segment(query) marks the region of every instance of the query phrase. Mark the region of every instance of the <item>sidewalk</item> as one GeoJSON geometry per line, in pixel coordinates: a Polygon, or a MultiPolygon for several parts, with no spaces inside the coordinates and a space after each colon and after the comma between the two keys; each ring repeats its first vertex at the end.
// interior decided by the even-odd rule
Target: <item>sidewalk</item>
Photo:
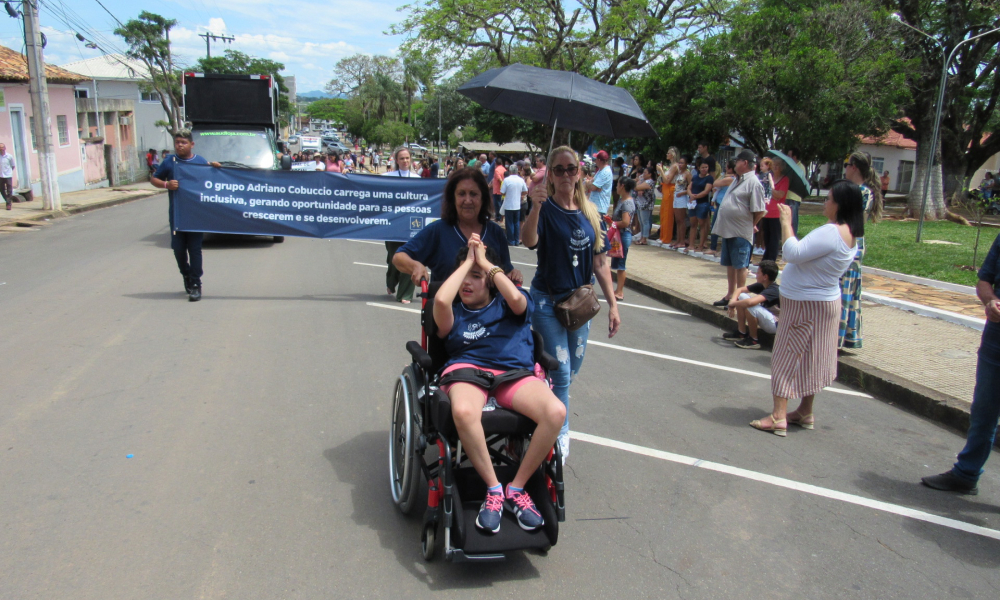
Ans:
{"type": "MultiPolygon", "coordinates": [[[[839,361],[838,380],[924,416],[962,431],[968,428],[968,414],[973,392],[980,332],[965,326],[934,318],[930,318],[874,302],[863,301],[863,349],[843,351],[839,361]]],[[[727,290],[725,268],[717,263],[652,246],[633,246],[629,250],[627,287],[652,296],[721,328],[735,329],[735,321],[729,319],[724,310],[712,307],[711,303],[723,297],[727,290]]],[[[889,297],[980,317],[982,313],[975,297],[922,285],[866,274],[863,278],[864,290],[889,297]]]]}
{"type": "Polygon", "coordinates": [[[114,205],[155,195],[164,191],[153,187],[148,181],[111,188],[106,187],[63,194],[61,195],[62,211],[43,210],[41,198],[37,197],[30,202],[22,203],[13,203],[11,211],[5,211],[0,205],[0,231],[7,232],[22,230],[29,230],[33,223],[38,223],[56,217],[69,215],[114,205]]]}

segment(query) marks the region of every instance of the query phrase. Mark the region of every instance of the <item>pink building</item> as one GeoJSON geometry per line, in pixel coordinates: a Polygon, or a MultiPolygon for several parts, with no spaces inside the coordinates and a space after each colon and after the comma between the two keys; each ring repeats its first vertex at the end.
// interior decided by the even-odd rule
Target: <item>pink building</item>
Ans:
{"type": "MultiPolygon", "coordinates": [[[[34,118],[29,94],[28,73],[24,55],[0,45],[0,143],[5,144],[7,151],[15,156],[16,166],[13,183],[16,192],[25,192],[30,187],[36,195],[41,191],[38,157],[32,126],[34,118]]],[[[74,90],[76,84],[86,82],[88,78],[52,65],[46,65],[52,138],[56,156],[59,190],[64,193],[85,189],[84,162],[85,153],[79,138],[77,119],[77,108],[74,90]]]]}

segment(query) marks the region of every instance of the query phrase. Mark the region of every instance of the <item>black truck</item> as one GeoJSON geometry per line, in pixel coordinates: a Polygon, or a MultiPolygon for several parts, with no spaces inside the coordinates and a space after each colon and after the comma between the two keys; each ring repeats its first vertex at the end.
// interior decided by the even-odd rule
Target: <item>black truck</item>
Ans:
{"type": "MultiPolygon", "coordinates": [[[[189,72],[183,76],[183,96],[185,119],[190,125],[197,153],[226,167],[283,170],[291,169],[291,157],[286,154],[279,157],[277,142],[278,88],[275,79],[269,75],[204,74],[189,72]]],[[[284,238],[276,236],[273,241],[281,242],[284,238]]]]}

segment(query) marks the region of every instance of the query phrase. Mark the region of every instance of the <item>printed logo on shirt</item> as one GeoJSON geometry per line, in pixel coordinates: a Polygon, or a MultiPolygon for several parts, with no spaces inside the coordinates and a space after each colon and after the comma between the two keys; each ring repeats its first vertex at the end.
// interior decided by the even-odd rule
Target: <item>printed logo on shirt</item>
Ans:
{"type": "Polygon", "coordinates": [[[463,337],[467,340],[472,341],[477,340],[488,335],[487,330],[479,323],[470,323],[467,328],[467,331],[463,333],[463,337]]]}
{"type": "Polygon", "coordinates": [[[589,249],[591,242],[589,236],[581,229],[575,229],[571,235],[570,246],[573,251],[579,252],[589,249]]]}

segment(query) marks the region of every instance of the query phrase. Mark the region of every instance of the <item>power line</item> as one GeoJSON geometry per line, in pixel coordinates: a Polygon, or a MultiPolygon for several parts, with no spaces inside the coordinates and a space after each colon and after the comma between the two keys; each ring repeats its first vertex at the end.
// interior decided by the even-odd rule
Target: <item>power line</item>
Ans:
{"type": "Polygon", "coordinates": [[[124,27],[124,24],[100,1],[102,0],[94,0],[116,21],[119,25],[124,27]]]}

